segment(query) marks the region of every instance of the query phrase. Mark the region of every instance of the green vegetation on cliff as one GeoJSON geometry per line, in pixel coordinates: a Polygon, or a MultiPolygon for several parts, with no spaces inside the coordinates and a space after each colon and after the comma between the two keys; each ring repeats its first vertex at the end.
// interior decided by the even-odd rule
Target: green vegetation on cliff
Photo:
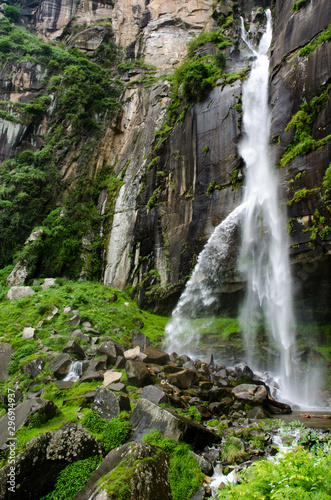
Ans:
{"type": "Polygon", "coordinates": [[[41,69],[35,70],[43,81],[39,96],[26,103],[1,102],[1,117],[12,122],[22,124],[36,130],[39,124],[46,116],[50,123],[49,132],[39,150],[35,152],[26,150],[0,165],[0,238],[3,243],[0,250],[0,268],[10,264],[19,258],[23,260],[31,277],[52,275],[78,278],[83,267],[88,278],[100,277],[102,264],[101,259],[104,242],[100,237],[100,227],[111,223],[113,206],[121,181],[114,175],[111,167],[100,171],[97,177],[90,175],[91,161],[105,122],[114,115],[119,106],[120,83],[115,74],[118,53],[110,28],[104,42],[90,56],[75,48],[66,49],[65,44],[47,43],[24,28],[11,23],[9,19],[3,17],[0,21],[0,57],[5,69],[10,70],[12,63],[23,65],[27,62],[31,65],[40,65],[41,69]],[[61,168],[70,149],[78,152],[73,160],[80,180],[68,179],[64,183],[61,168]],[[99,192],[105,187],[109,192],[109,200],[106,214],[101,217],[96,208],[99,192]],[[37,227],[43,229],[42,236],[19,252],[30,232],[37,227]],[[65,190],[66,194],[62,208],[56,208],[65,190]],[[83,237],[88,240],[88,249],[84,248],[83,237]]]}
{"type": "Polygon", "coordinates": [[[293,140],[281,158],[279,163],[282,168],[297,155],[303,155],[326,145],[331,139],[331,135],[328,135],[321,139],[317,140],[312,137],[313,129],[319,114],[326,106],[328,102],[331,89],[331,85],[328,85],[319,95],[314,97],[309,103],[305,99],[300,107],[300,110],[294,115],[286,126],[285,131],[288,131],[293,128],[294,132],[293,140]]]}
{"type": "Polygon", "coordinates": [[[330,24],[327,29],[326,29],[320,33],[320,34],[313,43],[308,44],[299,51],[299,56],[303,57],[306,56],[315,51],[316,48],[322,43],[331,40],[331,24],[330,24]]]}

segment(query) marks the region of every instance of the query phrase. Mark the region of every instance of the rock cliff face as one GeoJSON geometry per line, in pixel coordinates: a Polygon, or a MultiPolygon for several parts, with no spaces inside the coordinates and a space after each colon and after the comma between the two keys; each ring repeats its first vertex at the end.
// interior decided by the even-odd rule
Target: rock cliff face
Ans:
{"type": "MultiPolygon", "coordinates": [[[[244,17],[253,37],[259,40],[265,22],[263,8],[272,7],[274,25],[271,55],[271,81],[270,94],[272,129],[271,139],[275,161],[285,165],[279,171],[281,199],[288,204],[291,246],[299,280],[310,283],[324,274],[324,283],[328,283],[330,242],[328,231],[315,239],[315,251],[310,245],[311,232],[306,230],[317,220],[315,211],[319,206],[324,220],[316,230],[328,225],[329,212],[325,208],[323,179],[330,160],[330,106],[329,91],[331,64],[330,36],[320,39],[331,20],[331,4],[326,0],[307,0],[298,11],[292,12],[293,0],[260,1],[246,0],[224,0],[215,6],[211,0],[166,1],[114,0],[103,2],[41,1],[23,5],[23,21],[47,39],[65,42],[68,47],[76,47],[90,53],[101,47],[109,35],[109,22],[127,63],[144,58],[144,65],[154,65],[154,78],[146,78],[146,66],[129,67],[122,75],[121,109],[99,137],[90,154],[87,172],[92,178],[104,165],[113,165],[116,173],[124,181],[117,195],[104,254],[104,283],[120,288],[131,285],[141,303],[155,305],[157,298],[163,311],[165,298],[170,309],[193,268],[197,256],[213,230],[241,201],[244,170],[237,148],[241,137],[241,85],[252,56],[240,39],[240,16],[244,17]],[[160,136],[173,96],[170,76],[187,55],[187,42],[201,33],[217,32],[220,26],[229,43],[223,48],[226,64],[223,74],[215,86],[200,99],[186,103],[181,96],[181,119],[160,136]],[[313,112],[308,108],[310,147],[304,147],[287,161],[283,158],[298,142],[295,126],[287,129],[290,120],[303,106],[323,94],[323,103],[313,112]],[[308,44],[315,44],[311,54],[302,55],[299,51],[308,44]]],[[[27,103],[42,91],[42,84],[47,68],[37,62],[22,60],[3,67],[0,81],[2,100],[11,102],[1,107],[15,117],[14,102],[27,103]]],[[[13,156],[17,150],[41,147],[54,119],[57,104],[56,99],[50,103],[39,126],[18,114],[19,122],[1,120],[1,160],[13,156]]],[[[60,164],[63,179],[76,179],[81,175],[77,161],[84,145],[75,143],[74,150],[67,151],[60,164]]],[[[195,55],[206,56],[220,51],[208,38],[195,49],[195,55]]],[[[240,279],[230,273],[225,291],[236,292],[241,288],[240,279]]],[[[100,194],[98,208],[101,214],[105,214],[109,196],[105,188],[100,194]]],[[[229,262],[229,271],[235,266],[233,257],[229,262]]]]}

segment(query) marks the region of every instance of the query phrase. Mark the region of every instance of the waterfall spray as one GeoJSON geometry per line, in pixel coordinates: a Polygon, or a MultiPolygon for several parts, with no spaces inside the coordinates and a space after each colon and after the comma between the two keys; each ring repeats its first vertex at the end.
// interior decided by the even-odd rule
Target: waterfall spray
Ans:
{"type": "Polygon", "coordinates": [[[252,367],[256,367],[256,360],[251,350],[255,343],[259,320],[263,317],[270,343],[275,345],[279,353],[278,379],[283,396],[290,398],[291,388],[290,378],[291,374],[290,351],[294,346],[291,275],[283,219],[280,214],[277,192],[277,176],[273,173],[269,147],[270,123],[268,104],[269,61],[266,54],[271,42],[271,12],[267,10],[267,27],[257,51],[251,46],[242,21],[242,38],[256,57],[252,65],[250,76],[243,86],[242,100],[243,104],[243,121],[245,136],[240,145],[240,153],[246,165],[246,183],[244,200],[247,206],[243,223],[240,269],[247,281],[247,290],[241,316],[241,322],[245,340],[248,362],[252,367]]]}

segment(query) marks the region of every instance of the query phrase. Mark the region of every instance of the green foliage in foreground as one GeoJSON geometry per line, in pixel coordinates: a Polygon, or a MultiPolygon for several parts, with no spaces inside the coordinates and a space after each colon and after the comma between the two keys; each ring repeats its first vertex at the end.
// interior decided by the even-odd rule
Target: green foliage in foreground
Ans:
{"type": "Polygon", "coordinates": [[[94,456],[84,460],[80,460],[70,464],[59,474],[55,485],[55,489],[50,493],[42,498],[41,500],[71,500],[74,496],[87,482],[90,476],[101,462],[103,457],[101,456],[94,456]]]}
{"type": "Polygon", "coordinates": [[[169,438],[164,438],[160,432],[152,432],[154,433],[145,434],[143,440],[153,445],[159,446],[161,448],[170,455],[170,471],[169,476],[170,484],[173,500],[189,500],[193,494],[202,483],[204,475],[202,473],[196,459],[190,453],[190,446],[182,442],[178,443],[169,438]]]}
{"type": "Polygon", "coordinates": [[[218,500],[236,500],[241,497],[247,500],[274,500],[278,499],[313,500],[326,500],[331,498],[331,478],[330,474],[331,466],[331,453],[324,454],[322,450],[312,453],[300,447],[295,450],[288,452],[279,462],[275,463],[265,460],[256,462],[242,474],[243,480],[242,484],[228,486],[219,493],[218,500]]]}

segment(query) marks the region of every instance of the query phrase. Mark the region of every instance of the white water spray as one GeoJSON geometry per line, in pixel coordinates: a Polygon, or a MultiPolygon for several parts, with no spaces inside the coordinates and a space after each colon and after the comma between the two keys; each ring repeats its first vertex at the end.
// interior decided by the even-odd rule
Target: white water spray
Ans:
{"type": "Polygon", "coordinates": [[[70,366],[68,374],[66,376],[63,380],[66,381],[71,381],[75,382],[79,379],[82,374],[82,369],[83,365],[81,361],[73,361],[70,366]]]}
{"type": "Polygon", "coordinates": [[[288,253],[283,220],[280,213],[277,192],[278,180],[272,169],[269,146],[270,126],[268,103],[269,61],[266,54],[271,42],[271,12],[267,10],[267,27],[257,51],[251,46],[242,22],[242,37],[256,57],[248,80],[243,86],[242,102],[243,106],[243,121],[245,137],[240,146],[240,153],[246,164],[246,184],[244,200],[247,206],[243,223],[242,247],[240,261],[240,268],[247,281],[247,291],[241,317],[241,322],[247,349],[248,362],[252,368],[256,368],[256,361],[252,352],[256,339],[258,323],[263,317],[270,341],[279,353],[278,377],[282,395],[291,400],[291,387],[290,378],[291,374],[290,351],[294,344],[291,279],[288,253]]]}
{"type": "MultiPolygon", "coordinates": [[[[175,351],[179,354],[184,353],[189,354],[193,353],[199,340],[199,326],[195,326],[190,320],[202,316],[212,316],[213,307],[218,299],[218,291],[223,281],[224,282],[223,271],[227,260],[229,248],[232,241],[233,234],[238,227],[245,211],[245,202],[231,212],[224,221],[217,226],[200,254],[192,275],[186,286],[174,311],[173,310],[172,318],[166,327],[166,337],[165,348],[169,351],[175,351]]],[[[204,325],[205,327],[209,319],[204,319],[204,325]]]]}

